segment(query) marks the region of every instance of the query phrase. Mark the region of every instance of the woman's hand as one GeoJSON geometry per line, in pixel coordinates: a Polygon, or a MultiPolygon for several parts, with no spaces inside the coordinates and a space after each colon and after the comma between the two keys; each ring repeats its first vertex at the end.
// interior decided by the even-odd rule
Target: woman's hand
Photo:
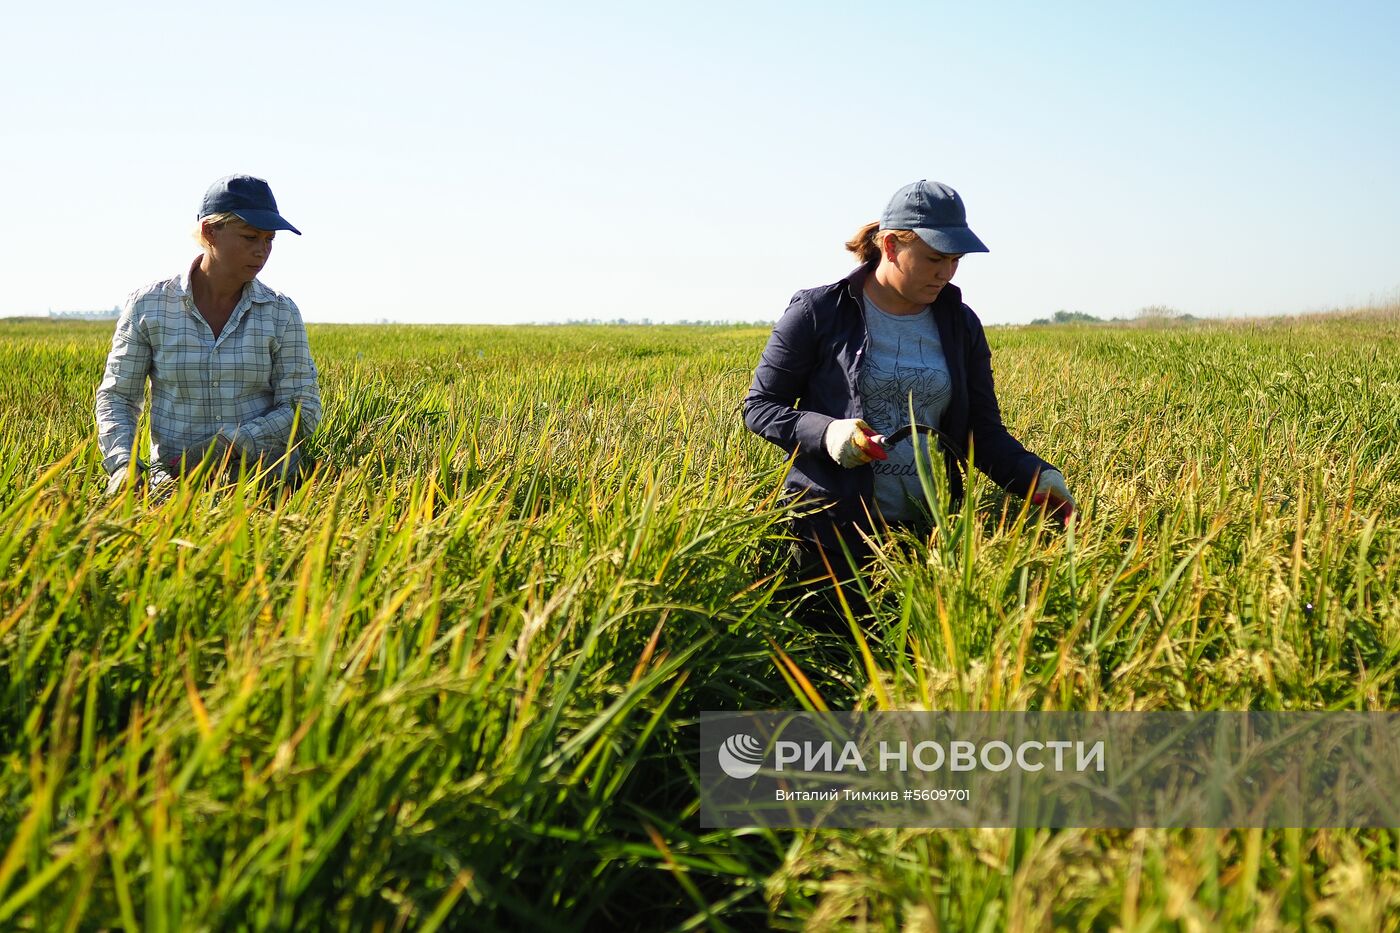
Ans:
{"type": "Polygon", "coordinates": [[[106,490],[106,496],[114,496],[119,494],[129,485],[137,485],[141,480],[143,471],[141,465],[134,460],[120,467],[111,474],[106,490]]]}
{"type": "Polygon", "coordinates": [[[1067,523],[1072,522],[1075,512],[1076,504],[1069,491],[1063,475],[1057,470],[1045,470],[1039,474],[1034,490],[1029,498],[1031,502],[1045,507],[1052,516],[1060,518],[1067,523]]]}
{"type": "Polygon", "coordinates": [[[824,446],[829,455],[839,465],[845,468],[852,468],[866,464],[873,460],[885,460],[888,456],[882,445],[884,437],[875,433],[862,419],[841,419],[831,422],[824,435],[824,446]]]}

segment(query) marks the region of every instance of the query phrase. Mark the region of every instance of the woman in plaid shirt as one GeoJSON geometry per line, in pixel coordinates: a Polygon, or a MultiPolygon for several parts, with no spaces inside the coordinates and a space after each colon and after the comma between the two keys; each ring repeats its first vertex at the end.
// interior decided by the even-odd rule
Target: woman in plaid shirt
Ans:
{"type": "Polygon", "coordinates": [[[266,287],[256,277],[268,260],[277,230],[300,233],[281,216],[266,181],[236,174],[216,181],[205,194],[196,231],[203,251],[181,275],[139,289],[128,298],[118,322],[95,404],[99,438],[111,494],[133,481],[149,466],[135,456],[136,427],[148,378],[150,383],[151,477],[157,484],[204,460],[263,461],[284,476],[293,476],[299,464],[301,444],[322,417],[317,377],[300,311],[291,299],[266,287]]]}

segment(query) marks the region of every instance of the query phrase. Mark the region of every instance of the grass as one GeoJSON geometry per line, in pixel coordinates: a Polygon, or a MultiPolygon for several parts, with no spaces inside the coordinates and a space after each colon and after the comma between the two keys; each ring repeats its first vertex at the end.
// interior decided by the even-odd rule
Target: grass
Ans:
{"type": "Polygon", "coordinates": [[[293,494],[186,481],[162,501],[137,490],[106,500],[90,413],[111,324],[0,321],[0,761],[0,928],[508,928],[1201,929],[1224,926],[1396,929],[1400,906],[1400,838],[1393,831],[710,831],[698,827],[696,721],[700,709],[836,708],[959,709],[1395,709],[1400,647],[1400,320],[1384,315],[1160,328],[1005,328],[991,332],[1002,409],[1018,437],[1065,470],[1085,517],[1072,535],[1048,527],[984,482],[924,540],[893,541],[869,582],[876,616],[868,653],[795,627],[782,590],[781,454],[744,431],[737,408],[766,334],[757,328],[312,327],[327,415],[314,440],[319,472],[293,494]]]}

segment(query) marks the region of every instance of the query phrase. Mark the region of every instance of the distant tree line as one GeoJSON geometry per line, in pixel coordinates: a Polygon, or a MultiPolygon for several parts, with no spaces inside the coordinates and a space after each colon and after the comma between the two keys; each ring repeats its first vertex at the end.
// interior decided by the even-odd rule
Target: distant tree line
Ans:
{"type": "Polygon", "coordinates": [[[110,309],[86,311],[48,311],[48,317],[52,319],[114,319],[120,317],[120,309],[117,305],[110,309]]]}
{"type": "Polygon", "coordinates": [[[1058,310],[1047,318],[1039,318],[1032,321],[1032,325],[1043,325],[1081,323],[1106,323],[1132,320],[1144,322],[1187,322],[1197,320],[1194,316],[1164,305],[1151,305],[1140,309],[1130,316],[1104,319],[1081,311],[1058,310]]]}

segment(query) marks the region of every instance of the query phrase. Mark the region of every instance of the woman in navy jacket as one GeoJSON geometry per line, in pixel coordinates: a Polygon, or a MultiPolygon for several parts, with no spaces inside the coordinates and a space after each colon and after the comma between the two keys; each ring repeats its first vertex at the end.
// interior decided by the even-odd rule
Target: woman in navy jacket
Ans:
{"type": "MultiPolygon", "coordinates": [[[[869,555],[857,528],[869,535],[881,525],[915,520],[921,492],[913,463],[913,443],[884,446],[884,436],[910,423],[911,400],[915,421],[938,427],[957,447],[971,448],[974,465],[1007,490],[1043,502],[1063,516],[1072,516],[1074,504],[1060,471],[1026,449],[1004,428],[994,389],[989,349],[981,323],[950,281],[963,254],[988,250],[967,225],[964,204],[953,188],[923,180],[898,190],[879,222],[868,224],[846,245],[864,264],[835,284],[798,292],[772,332],[743,405],[748,428],[795,457],[785,483],[790,493],[825,509],[796,521],[800,561],[819,568],[818,547],[840,560],[839,538],[859,559],[869,555]]],[[[945,451],[953,495],[961,495],[961,477],[945,451]]]]}

